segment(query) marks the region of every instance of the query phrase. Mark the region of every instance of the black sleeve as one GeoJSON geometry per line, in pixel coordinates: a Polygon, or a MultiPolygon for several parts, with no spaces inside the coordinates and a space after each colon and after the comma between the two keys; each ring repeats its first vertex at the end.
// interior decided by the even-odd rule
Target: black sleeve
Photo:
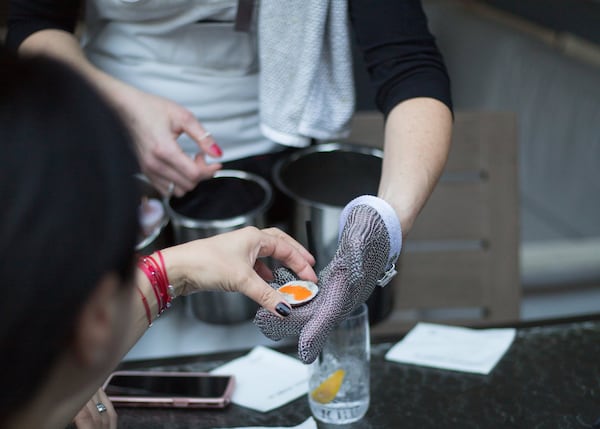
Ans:
{"type": "Polygon", "coordinates": [[[30,35],[38,31],[45,29],[58,29],[70,32],[74,32],[81,5],[81,0],[11,0],[9,4],[7,24],[6,46],[12,50],[17,50],[20,44],[30,35]]]}
{"type": "Polygon", "coordinates": [[[358,47],[362,52],[371,81],[375,88],[375,104],[386,116],[399,103],[409,98],[422,97],[431,97],[439,100],[452,109],[449,77],[441,54],[438,49],[433,36],[429,31],[426,17],[420,0],[349,0],[350,17],[354,30],[358,47]]]}

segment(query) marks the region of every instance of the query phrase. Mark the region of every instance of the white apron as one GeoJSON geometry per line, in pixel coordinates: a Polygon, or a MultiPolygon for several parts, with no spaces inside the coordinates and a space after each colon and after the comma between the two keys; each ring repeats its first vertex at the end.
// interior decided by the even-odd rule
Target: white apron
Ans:
{"type": "MultiPolygon", "coordinates": [[[[87,4],[86,31],[83,41],[84,50],[92,63],[109,74],[141,90],[173,100],[190,110],[223,148],[224,155],[220,162],[278,150],[283,147],[266,139],[260,131],[258,96],[258,70],[256,32],[237,32],[233,29],[238,0],[89,0],[87,4]]],[[[192,154],[198,152],[198,146],[184,134],[178,141],[185,152],[192,154]]]]}

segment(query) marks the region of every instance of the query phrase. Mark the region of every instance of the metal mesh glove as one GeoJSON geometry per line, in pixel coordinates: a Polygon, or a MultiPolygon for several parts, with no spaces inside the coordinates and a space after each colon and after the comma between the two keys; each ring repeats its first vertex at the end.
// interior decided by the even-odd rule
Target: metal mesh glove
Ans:
{"type": "MultiPolygon", "coordinates": [[[[377,284],[385,285],[395,273],[394,264],[400,253],[402,236],[399,222],[393,209],[384,200],[371,196],[362,196],[350,202],[342,213],[340,221],[340,235],[337,250],[332,260],[319,274],[319,293],[312,301],[304,305],[293,308],[291,314],[283,320],[264,309],[259,309],[255,318],[255,323],[268,338],[278,340],[290,335],[299,335],[298,348],[299,358],[305,363],[313,362],[321,351],[329,334],[334,327],[352,312],[355,307],[366,301],[377,284]]],[[[275,272],[275,279],[271,286],[278,288],[285,283],[296,279],[293,273],[283,267],[275,272]]]]}

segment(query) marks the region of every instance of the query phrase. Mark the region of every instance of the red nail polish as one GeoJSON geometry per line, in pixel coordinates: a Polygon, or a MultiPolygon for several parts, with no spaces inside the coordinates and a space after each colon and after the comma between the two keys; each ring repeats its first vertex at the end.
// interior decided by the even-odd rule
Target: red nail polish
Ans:
{"type": "Polygon", "coordinates": [[[215,143],[213,143],[209,148],[213,156],[220,157],[222,156],[222,149],[215,143]]]}

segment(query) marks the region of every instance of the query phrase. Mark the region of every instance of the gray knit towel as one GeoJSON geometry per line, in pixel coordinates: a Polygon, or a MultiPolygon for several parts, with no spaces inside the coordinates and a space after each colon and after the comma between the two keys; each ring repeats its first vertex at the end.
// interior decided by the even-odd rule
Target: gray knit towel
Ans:
{"type": "Polygon", "coordinates": [[[349,33],[348,5],[346,0],[260,0],[258,15],[258,38],[260,69],[259,85],[261,130],[266,137],[284,145],[302,147],[309,145],[310,139],[329,140],[347,137],[351,118],[354,111],[354,91],[349,33]]]}

